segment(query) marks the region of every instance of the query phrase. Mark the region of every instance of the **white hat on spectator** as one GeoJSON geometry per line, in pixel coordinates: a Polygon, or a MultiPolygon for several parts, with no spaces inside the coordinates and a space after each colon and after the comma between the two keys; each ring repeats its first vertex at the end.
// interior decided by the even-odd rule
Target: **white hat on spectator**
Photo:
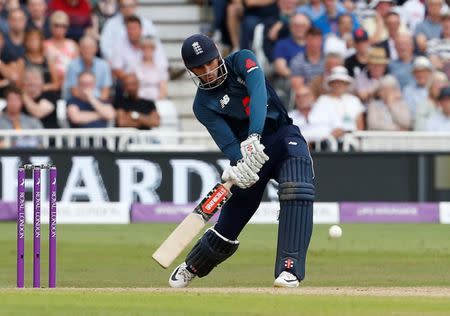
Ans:
{"type": "Polygon", "coordinates": [[[343,57],[343,59],[346,55],[347,49],[345,41],[333,34],[326,37],[324,44],[323,51],[324,51],[324,55],[333,54],[337,54],[343,57]]]}
{"type": "Polygon", "coordinates": [[[429,59],[423,56],[419,56],[415,58],[413,64],[413,71],[420,70],[428,70],[433,71],[433,66],[429,59]]]}
{"type": "Polygon", "coordinates": [[[331,74],[327,77],[326,82],[327,84],[333,81],[342,81],[346,82],[350,84],[353,82],[353,78],[350,76],[349,75],[347,69],[343,66],[337,66],[333,68],[332,67],[331,74]]]}

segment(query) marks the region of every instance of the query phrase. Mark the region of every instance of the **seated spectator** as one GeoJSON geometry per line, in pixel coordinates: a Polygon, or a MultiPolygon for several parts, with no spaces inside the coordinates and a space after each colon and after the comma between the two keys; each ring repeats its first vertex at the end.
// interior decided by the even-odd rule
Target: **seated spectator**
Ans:
{"type": "Polygon", "coordinates": [[[388,35],[387,39],[376,44],[373,46],[385,48],[386,53],[387,57],[391,60],[398,60],[398,54],[395,44],[397,36],[398,38],[401,21],[399,13],[394,9],[389,11],[384,19],[388,35]]]}
{"type": "Polygon", "coordinates": [[[117,0],[98,0],[94,5],[91,15],[92,23],[92,27],[89,32],[89,35],[93,36],[97,41],[100,40],[100,35],[107,20],[113,17],[118,11],[118,5],[117,0]]]}
{"type": "MultiPolygon", "coordinates": [[[[387,39],[388,38],[388,34],[386,26],[385,17],[392,11],[390,10],[394,8],[395,4],[393,0],[371,0],[370,5],[375,11],[373,16],[363,19],[362,24],[363,28],[367,31],[369,35],[369,39],[371,43],[378,43],[387,39]]],[[[402,20],[398,32],[405,32],[408,30],[406,25],[402,20]]]]}
{"type": "Polygon", "coordinates": [[[25,106],[24,112],[40,120],[42,124],[45,128],[58,128],[55,103],[56,100],[52,94],[44,91],[44,77],[40,68],[34,66],[30,66],[25,69],[24,76],[23,102],[25,106]]]}
{"type": "Polygon", "coordinates": [[[424,20],[425,14],[425,8],[424,1],[420,0],[406,0],[399,8],[402,15],[402,19],[405,20],[409,30],[414,33],[417,26],[419,24],[424,20]]]}
{"type": "MultiPolygon", "coordinates": [[[[41,122],[37,119],[25,114],[22,112],[23,106],[22,91],[18,88],[14,86],[10,86],[5,92],[6,106],[0,118],[0,129],[14,130],[37,129],[43,128],[41,122]]],[[[12,138],[12,144],[7,144],[1,140],[0,147],[10,146],[15,147],[35,147],[39,145],[39,140],[34,137],[28,137],[21,136],[12,138]]]]}
{"type": "Polygon", "coordinates": [[[309,116],[315,100],[314,96],[310,88],[306,86],[302,86],[295,94],[295,109],[289,112],[289,115],[292,119],[294,124],[301,128],[302,133],[309,128],[309,116]]]}
{"type": "Polygon", "coordinates": [[[388,68],[390,73],[395,76],[399,83],[402,89],[407,85],[413,82],[412,71],[413,67],[414,55],[414,47],[413,38],[410,33],[402,33],[397,36],[395,40],[395,46],[398,53],[398,59],[390,62],[388,68]]]}
{"type": "MultiPolygon", "coordinates": [[[[302,13],[309,17],[311,21],[315,21],[316,20],[326,12],[325,7],[321,0],[310,0],[305,4],[300,6],[297,10],[298,13],[302,13]]],[[[339,2],[337,5],[338,11],[338,13],[343,13],[346,11],[344,7],[339,2]]]]}
{"type": "Polygon", "coordinates": [[[141,20],[136,16],[130,16],[125,19],[127,34],[125,41],[121,44],[120,49],[117,49],[112,56],[111,62],[111,66],[114,77],[118,79],[118,80],[122,80],[125,75],[131,71],[136,68],[136,63],[142,59],[142,54],[143,54],[141,46],[142,29],[141,20]]]}
{"type": "MultiPolygon", "coordinates": [[[[338,21],[339,15],[344,13],[339,13],[337,5],[336,0],[322,0],[325,7],[325,13],[317,18],[318,19],[313,20],[313,26],[321,30],[323,37],[330,33],[338,34],[338,21]]],[[[353,29],[359,28],[359,23],[354,15],[350,13],[346,13],[351,16],[353,25],[353,29]]]]}
{"type": "Polygon", "coordinates": [[[123,79],[124,87],[124,94],[115,100],[114,105],[117,111],[117,120],[116,125],[119,127],[132,127],[140,129],[151,129],[160,126],[160,117],[156,109],[156,107],[153,101],[139,98],[138,94],[139,88],[139,82],[135,74],[126,74],[123,79]]]}
{"type": "Polygon", "coordinates": [[[368,39],[368,35],[366,31],[361,28],[357,28],[353,33],[353,39],[354,45],[356,52],[351,56],[346,59],[344,64],[350,76],[354,77],[360,74],[359,73],[367,68],[367,62],[369,57],[369,53],[370,43],[368,39]]]}
{"type": "Polygon", "coordinates": [[[60,90],[60,84],[56,68],[54,64],[50,62],[47,57],[44,53],[44,38],[42,33],[37,29],[31,29],[25,33],[25,52],[24,56],[20,59],[20,68],[21,78],[23,75],[24,69],[31,66],[40,68],[43,74],[44,82],[43,91],[53,91],[55,92],[60,90]]]}
{"type": "Polygon", "coordinates": [[[406,131],[410,129],[412,121],[408,105],[403,100],[399,84],[396,78],[391,75],[385,75],[380,81],[378,90],[374,99],[372,99],[369,103],[367,111],[367,129],[370,130],[397,131],[406,131]]]}
{"type": "Polygon", "coordinates": [[[341,49],[340,54],[345,57],[348,57],[354,54],[355,52],[353,37],[353,31],[354,27],[352,17],[349,13],[345,13],[338,16],[337,34],[331,34],[325,38],[324,47],[324,51],[327,52],[331,51],[336,52],[341,49]]]}
{"type": "MultiPolygon", "coordinates": [[[[141,25],[141,36],[151,36],[157,39],[157,31],[151,20],[137,14],[137,0],[119,0],[119,12],[105,22],[101,35],[100,42],[100,50],[103,57],[105,59],[111,64],[113,56],[115,52],[122,49],[124,44],[127,44],[128,40],[127,27],[125,22],[125,18],[133,16],[139,18],[141,25]]],[[[155,52],[155,62],[162,67],[168,67],[168,61],[161,43],[158,39],[157,42],[157,48],[155,52]]]]}
{"type": "Polygon", "coordinates": [[[250,49],[252,46],[254,30],[257,25],[264,22],[269,19],[277,18],[279,13],[278,12],[278,8],[276,4],[276,0],[243,0],[244,8],[244,12],[243,17],[241,22],[240,43],[240,49],[250,49]]]}
{"type": "MultiPolygon", "coordinates": [[[[17,73],[18,68],[16,62],[12,62],[8,64],[4,62],[0,62],[0,98],[4,98],[4,93],[5,89],[9,86],[11,82],[17,82],[20,78],[17,73]]],[[[0,32],[0,53],[1,55],[4,49],[4,37],[3,33],[0,32]]]]}
{"type": "Polygon", "coordinates": [[[304,52],[306,41],[306,34],[309,29],[311,24],[309,19],[306,15],[298,13],[291,18],[289,23],[290,31],[290,36],[286,38],[277,41],[274,50],[273,56],[275,73],[279,76],[285,78],[289,78],[291,75],[291,71],[289,67],[289,64],[292,58],[298,54],[304,52]]]}
{"type": "Polygon", "coordinates": [[[18,67],[18,62],[21,57],[23,57],[25,51],[24,46],[24,40],[26,24],[26,16],[23,10],[19,9],[14,9],[8,13],[8,18],[9,32],[4,35],[4,46],[2,50],[1,59],[3,63],[9,64],[11,77],[7,78],[15,84],[19,84],[18,67]]]}
{"type": "Polygon", "coordinates": [[[417,106],[414,128],[414,130],[420,131],[421,130],[425,130],[427,120],[439,109],[438,103],[438,99],[441,89],[449,85],[450,83],[448,77],[444,73],[440,72],[434,72],[432,75],[428,92],[428,98],[426,102],[420,103],[417,106]]]}
{"type": "Polygon", "coordinates": [[[277,0],[277,4],[279,12],[278,16],[272,18],[272,17],[267,18],[264,22],[264,41],[263,46],[264,52],[270,63],[274,62],[273,61],[273,51],[276,41],[281,39],[288,38],[290,34],[289,23],[290,19],[295,15],[296,9],[296,0],[277,0]]]}
{"type": "Polygon", "coordinates": [[[439,111],[437,111],[427,120],[426,125],[426,131],[443,132],[450,132],[450,87],[447,86],[441,89],[438,99],[439,111]]]}
{"type": "Polygon", "coordinates": [[[156,48],[156,44],[153,38],[146,37],[141,40],[141,45],[143,53],[141,60],[137,62],[135,66],[131,68],[131,72],[137,76],[139,83],[138,97],[143,99],[156,101],[167,98],[167,84],[169,77],[167,69],[161,69],[154,61],[154,53],[156,48]]]}
{"type": "Polygon", "coordinates": [[[319,97],[314,107],[317,107],[316,111],[322,123],[332,127],[334,131],[332,133],[333,136],[338,137],[342,136],[344,132],[346,132],[364,129],[364,120],[363,116],[365,109],[360,100],[355,96],[348,92],[353,80],[349,75],[345,67],[341,66],[338,66],[332,69],[331,75],[327,77],[327,82],[329,89],[328,93],[319,97]]]}
{"type": "Polygon", "coordinates": [[[427,15],[423,22],[417,25],[415,32],[415,37],[417,45],[418,51],[424,53],[426,50],[426,44],[428,40],[435,39],[440,37],[442,31],[441,18],[441,10],[443,6],[443,0],[426,0],[426,9],[427,15]]]}
{"type": "Polygon", "coordinates": [[[66,36],[68,38],[78,42],[80,38],[84,35],[86,29],[90,28],[92,26],[91,13],[91,6],[89,0],[50,0],[48,5],[49,13],[50,14],[57,11],[62,11],[66,13],[70,18],[69,25],[66,36]]]}
{"type": "Polygon", "coordinates": [[[83,72],[79,75],[78,82],[79,97],[72,97],[68,102],[67,113],[69,121],[73,127],[88,128],[103,128],[107,127],[109,122],[115,119],[116,115],[115,111],[112,105],[101,100],[95,97],[94,93],[96,85],[95,76],[89,72],[83,72]]]}
{"type": "Polygon", "coordinates": [[[6,1],[2,0],[4,1],[0,1],[0,33],[2,33],[4,34],[8,32],[8,28],[9,28],[7,20],[7,16],[6,1]]]}
{"type": "Polygon", "coordinates": [[[450,74],[450,9],[443,14],[441,19],[442,29],[442,33],[440,37],[441,38],[433,39],[427,42],[427,49],[426,53],[430,60],[433,64],[435,68],[446,72],[448,77],[450,74]]]}
{"type": "Polygon", "coordinates": [[[110,67],[106,61],[96,56],[98,49],[96,40],[90,36],[86,35],[80,39],[79,46],[80,56],[76,58],[70,63],[65,77],[62,94],[64,99],[68,100],[73,96],[80,97],[80,91],[78,91],[77,81],[81,72],[91,72],[95,77],[95,81],[96,85],[94,91],[94,96],[102,100],[108,100],[111,94],[112,80],[112,76],[110,67]]]}
{"type": "Polygon", "coordinates": [[[309,29],[311,24],[309,18],[303,14],[298,13],[290,19],[290,36],[280,40],[276,43],[273,56],[274,58],[274,78],[272,78],[271,82],[282,102],[287,106],[289,106],[291,99],[291,84],[290,80],[291,76],[291,70],[289,66],[291,59],[298,54],[303,54],[306,42],[306,34],[309,29]]]}
{"type": "Polygon", "coordinates": [[[341,55],[334,53],[328,53],[325,57],[324,69],[322,73],[314,78],[310,81],[309,86],[315,98],[316,99],[328,91],[327,81],[327,77],[332,73],[332,69],[338,66],[342,66],[344,61],[341,55]]]}
{"type": "Polygon", "coordinates": [[[363,103],[367,104],[374,96],[379,87],[379,82],[382,77],[386,74],[389,61],[383,48],[373,47],[369,51],[369,53],[367,69],[359,73],[355,78],[355,87],[356,95],[360,98],[363,103]]]}
{"type": "Polygon", "coordinates": [[[293,91],[297,91],[298,88],[310,82],[313,78],[321,74],[324,68],[324,58],[322,52],[322,35],[319,29],[313,27],[308,30],[306,37],[306,43],[305,52],[297,54],[291,61],[290,65],[291,71],[291,86],[293,91]]]}
{"type": "Polygon", "coordinates": [[[71,61],[78,56],[78,46],[76,42],[71,39],[66,38],[67,30],[69,26],[69,17],[62,11],[56,11],[50,16],[51,34],[51,38],[46,40],[44,43],[44,48],[48,61],[55,65],[56,70],[59,82],[64,82],[65,73],[71,61]]]}
{"type": "Polygon", "coordinates": [[[420,103],[426,102],[428,95],[428,90],[433,69],[431,62],[425,57],[420,56],[415,58],[413,65],[413,73],[414,79],[413,83],[407,85],[403,90],[403,96],[411,111],[414,121],[416,117],[416,112],[417,108],[420,103]]]}
{"type": "Polygon", "coordinates": [[[295,109],[289,112],[289,115],[292,119],[294,124],[301,128],[302,134],[309,143],[314,142],[320,142],[332,134],[333,130],[330,126],[321,124],[320,113],[317,113],[314,103],[315,99],[309,87],[303,85],[295,94],[295,109]]]}
{"type": "Polygon", "coordinates": [[[42,32],[45,38],[50,38],[51,34],[50,29],[50,22],[46,14],[47,10],[47,2],[44,0],[27,0],[28,21],[27,22],[27,30],[36,29],[42,32]]]}

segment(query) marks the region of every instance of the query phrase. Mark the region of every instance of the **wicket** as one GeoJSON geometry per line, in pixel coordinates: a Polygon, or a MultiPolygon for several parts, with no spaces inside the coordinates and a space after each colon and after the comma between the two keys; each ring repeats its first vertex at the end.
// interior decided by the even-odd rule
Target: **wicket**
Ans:
{"type": "Polygon", "coordinates": [[[41,217],[41,170],[45,169],[49,170],[49,241],[49,288],[56,288],[56,226],[57,176],[57,170],[55,166],[49,165],[38,165],[26,164],[18,168],[17,219],[17,287],[24,288],[24,266],[25,244],[25,186],[26,170],[32,170],[33,172],[33,242],[33,288],[40,288],[40,265],[41,217]]]}

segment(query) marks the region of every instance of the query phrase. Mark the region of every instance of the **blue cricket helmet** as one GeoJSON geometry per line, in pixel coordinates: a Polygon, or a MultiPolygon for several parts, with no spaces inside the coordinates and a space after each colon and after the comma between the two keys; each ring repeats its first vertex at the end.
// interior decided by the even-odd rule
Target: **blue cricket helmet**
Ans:
{"type": "Polygon", "coordinates": [[[213,40],[206,36],[202,34],[194,34],[184,40],[181,51],[182,58],[187,69],[191,69],[202,65],[207,63],[212,60],[220,56],[219,52],[213,40]]]}
{"type": "Polygon", "coordinates": [[[213,89],[221,85],[227,77],[228,72],[224,61],[213,40],[206,36],[201,34],[194,34],[184,40],[181,51],[183,61],[191,78],[198,87],[205,90],[213,89]],[[218,59],[218,66],[210,71],[198,76],[191,70],[194,68],[199,67],[214,60],[214,59],[218,59]],[[211,74],[216,77],[213,81],[208,79],[211,74]]]}

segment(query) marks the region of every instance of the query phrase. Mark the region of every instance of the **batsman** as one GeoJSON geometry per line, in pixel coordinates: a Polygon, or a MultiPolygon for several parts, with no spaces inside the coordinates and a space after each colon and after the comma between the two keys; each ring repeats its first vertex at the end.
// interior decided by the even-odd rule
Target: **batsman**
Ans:
{"type": "Polygon", "coordinates": [[[184,63],[194,81],[198,87],[193,106],[194,115],[207,129],[217,145],[230,161],[230,166],[225,169],[221,180],[233,183],[231,199],[223,206],[217,222],[214,226],[207,230],[194,246],[185,259],[171,274],[169,281],[171,287],[185,287],[197,276],[201,278],[208,275],[215,267],[233,255],[239,247],[238,236],[259,206],[266,186],[270,179],[275,179],[279,183],[278,191],[280,206],[277,251],[275,262],[274,287],[297,288],[305,276],[305,262],[312,231],[313,205],[315,191],[313,182],[314,176],[312,161],[306,142],[297,126],[293,125],[284,106],[267,80],[254,54],[248,50],[242,50],[222,58],[214,42],[207,36],[196,34],[187,38],[183,43],[181,52],[184,63]]]}

